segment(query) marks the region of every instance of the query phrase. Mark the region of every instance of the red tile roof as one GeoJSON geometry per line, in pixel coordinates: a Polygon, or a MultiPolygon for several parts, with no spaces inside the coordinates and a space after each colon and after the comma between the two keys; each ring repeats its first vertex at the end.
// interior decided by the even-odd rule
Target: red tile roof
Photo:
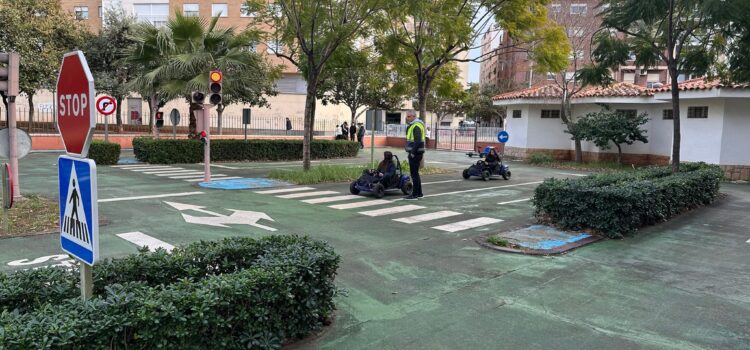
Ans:
{"type": "MultiPolygon", "coordinates": [[[[719,79],[708,80],[704,78],[695,78],[697,79],[686,80],[679,83],[677,88],[681,91],[710,90],[715,88],[719,89],[723,88],[738,89],[743,89],[750,88],[750,84],[745,83],[743,84],[723,84],[719,79]]],[[[672,90],[670,84],[666,84],[660,88],[652,89],[655,92],[667,92],[672,90]]]]}
{"type": "MultiPolygon", "coordinates": [[[[623,82],[619,82],[608,86],[597,86],[587,87],[575,94],[572,98],[593,97],[627,97],[650,96],[652,95],[651,91],[641,86],[623,82]]],[[[562,98],[562,89],[554,83],[545,85],[501,94],[493,97],[493,100],[529,99],[562,98]]]]}

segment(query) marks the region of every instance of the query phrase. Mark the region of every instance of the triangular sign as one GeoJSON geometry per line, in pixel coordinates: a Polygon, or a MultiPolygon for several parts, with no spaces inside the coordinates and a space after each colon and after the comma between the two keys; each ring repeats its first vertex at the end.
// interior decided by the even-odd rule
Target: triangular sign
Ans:
{"type": "Polygon", "coordinates": [[[70,240],[75,242],[84,247],[93,247],[91,233],[88,226],[85,211],[81,197],[80,183],[78,180],[75,168],[75,164],[72,165],[67,195],[65,203],[60,204],[65,206],[65,210],[61,225],[61,234],[70,240]]]}

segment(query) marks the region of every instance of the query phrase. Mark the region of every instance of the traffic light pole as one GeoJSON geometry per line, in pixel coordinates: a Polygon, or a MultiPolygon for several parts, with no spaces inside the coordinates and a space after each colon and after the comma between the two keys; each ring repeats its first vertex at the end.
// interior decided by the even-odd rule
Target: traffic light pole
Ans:
{"type": "Polygon", "coordinates": [[[13,190],[14,198],[20,198],[21,194],[19,182],[17,143],[16,108],[16,96],[8,96],[8,118],[9,140],[9,152],[10,162],[13,184],[13,190]]]}
{"type": "Polygon", "coordinates": [[[209,113],[211,105],[205,104],[202,107],[203,128],[206,133],[204,148],[204,182],[208,182],[211,181],[210,156],[210,113],[209,113]]]}

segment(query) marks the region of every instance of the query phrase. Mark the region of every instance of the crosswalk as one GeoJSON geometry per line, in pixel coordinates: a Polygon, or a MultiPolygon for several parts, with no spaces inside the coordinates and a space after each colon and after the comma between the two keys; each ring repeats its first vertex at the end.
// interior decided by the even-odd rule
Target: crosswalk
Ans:
{"type": "MultiPolygon", "coordinates": [[[[203,171],[172,166],[162,165],[136,164],[130,165],[115,165],[113,167],[138,173],[188,182],[200,182],[204,180],[203,171]]],[[[240,179],[241,177],[230,176],[218,173],[220,174],[212,174],[211,179],[214,180],[225,180],[240,179]]]]}
{"type": "Polygon", "coordinates": [[[503,222],[503,220],[489,217],[470,217],[470,214],[449,210],[439,210],[435,211],[423,205],[402,202],[397,200],[375,199],[366,196],[352,195],[330,190],[319,190],[313,187],[297,186],[291,187],[253,191],[257,194],[273,196],[280,199],[297,200],[306,204],[327,206],[327,208],[339,210],[354,210],[360,215],[371,217],[391,217],[392,221],[410,225],[415,224],[426,225],[434,230],[451,233],[483,228],[492,228],[496,224],[503,222]]]}

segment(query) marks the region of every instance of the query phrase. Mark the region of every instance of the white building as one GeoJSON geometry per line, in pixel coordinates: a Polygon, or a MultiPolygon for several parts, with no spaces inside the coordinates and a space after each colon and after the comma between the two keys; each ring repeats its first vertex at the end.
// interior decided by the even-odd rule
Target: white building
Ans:
{"type": "MultiPolygon", "coordinates": [[[[680,83],[681,149],[681,161],[704,162],[721,165],[731,180],[750,180],[750,95],[750,84],[724,85],[717,81],[707,81],[703,79],[694,79],[680,83]]],[[[671,89],[667,87],[648,89],[628,83],[617,83],[607,87],[592,87],[584,89],[572,98],[572,108],[574,117],[601,110],[605,105],[614,110],[623,110],[632,113],[647,113],[651,120],[644,126],[649,142],[623,146],[623,162],[635,164],[667,164],[671,160],[673,128],[671,96],[671,89]]],[[[569,160],[574,158],[574,144],[560,118],[562,90],[553,84],[538,87],[501,94],[493,98],[495,105],[507,107],[506,129],[511,136],[506,146],[506,154],[523,158],[533,153],[540,152],[548,153],[561,160],[569,160]]],[[[589,142],[583,142],[584,160],[611,160],[615,157],[611,150],[603,151],[589,142]]]]}

